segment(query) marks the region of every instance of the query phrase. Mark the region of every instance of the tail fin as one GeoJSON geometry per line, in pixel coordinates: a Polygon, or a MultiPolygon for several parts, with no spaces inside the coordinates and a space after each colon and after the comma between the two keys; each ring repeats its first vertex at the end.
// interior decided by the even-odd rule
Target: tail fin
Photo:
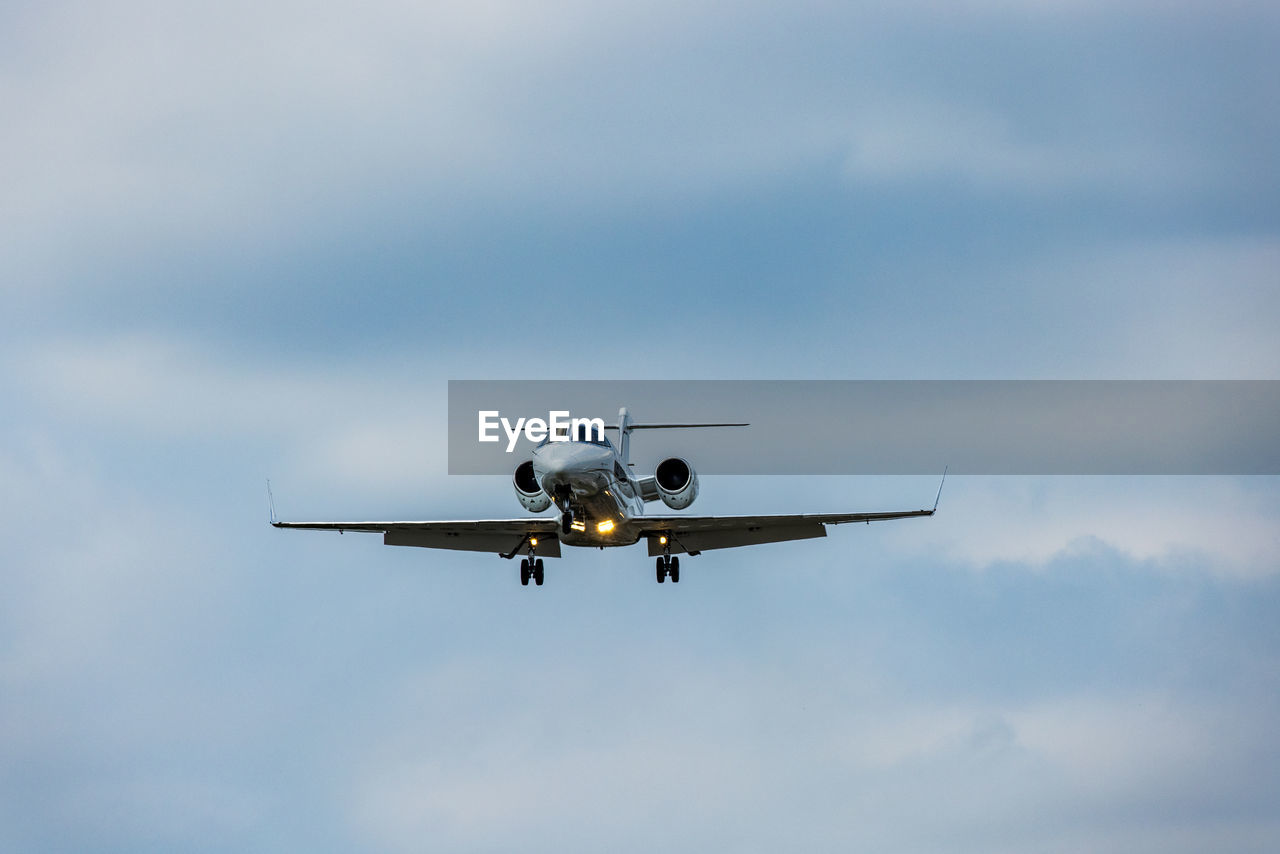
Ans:
{"type": "Polygon", "coordinates": [[[629,464],[629,449],[630,433],[633,428],[629,411],[625,406],[619,409],[617,429],[619,434],[619,452],[624,465],[629,464]]]}

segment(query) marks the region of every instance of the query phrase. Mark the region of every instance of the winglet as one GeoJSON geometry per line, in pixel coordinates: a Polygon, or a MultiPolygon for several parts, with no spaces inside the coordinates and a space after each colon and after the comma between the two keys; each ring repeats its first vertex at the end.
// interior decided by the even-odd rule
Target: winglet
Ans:
{"type": "Polygon", "coordinates": [[[935,499],[935,503],[933,507],[933,511],[936,512],[940,499],[941,492],[944,484],[949,465],[944,467],[944,471],[937,495],[935,499]]]}
{"type": "Polygon", "coordinates": [[[270,515],[269,520],[271,525],[276,526],[278,523],[274,506],[274,502],[271,489],[269,477],[266,482],[266,486],[268,495],[270,515]]]}

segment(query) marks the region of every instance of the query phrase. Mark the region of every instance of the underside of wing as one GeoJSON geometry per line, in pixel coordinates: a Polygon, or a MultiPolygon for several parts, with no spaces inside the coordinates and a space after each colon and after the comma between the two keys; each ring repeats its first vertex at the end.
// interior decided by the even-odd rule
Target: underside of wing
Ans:
{"type": "Polygon", "coordinates": [[[934,509],[869,513],[768,515],[764,516],[661,516],[644,518],[640,536],[647,538],[649,555],[660,555],[667,549],[674,554],[684,552],[696,554],[702,551],[826,536],[826,525],[864,523],[933,515],[934,509]],[[664,535],[668,543],[660,542],[664,535]]]}
{"type": "Polygon", "coordinates": [[[385,545],[390,545],[488,552],[506,556],[527,551],[531,538],[536,539],[536,554],[540,557],[561,557],[561,545],[558,538],[559,522],[552,517],[499,520],[352,522],[272,522],[278,528],[382,533],[385,545]]]}

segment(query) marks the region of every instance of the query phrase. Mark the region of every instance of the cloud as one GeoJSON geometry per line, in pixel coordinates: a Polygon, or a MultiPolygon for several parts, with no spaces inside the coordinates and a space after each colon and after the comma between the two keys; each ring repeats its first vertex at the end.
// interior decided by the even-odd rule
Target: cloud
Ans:
{"type": "MultiPolygon", "coordinates": [[[[665,207],[828,168],[843,157],[850,175],[879,182],[957,176],[988,193],[1144,194],[1154,186],[1194,191],[1273,178],[1255,134],[1237,135],[1234,121],[1205,121],[1186,104],[1208,111],[1230,110],[1212,93],[1187,86],[1176,101],[1164,98],[1159,69],[1177,70],[1201,16],[1250,34],[1262,8],[1182,10],[1191,22],[1165,27],[1161,4],[1129,5],[1118,18],[1092,10],[1044,22],[1044,3],[842,7],[817,2],[794,9],[753,2],[726,18],[718,4],[602,5],[563,1],[537,11],[509,2],[421,6],[389,0],[363,7],[236,3],[176,8],[140,0],[103,10],[86,3],[55,4],[14,16],[4,98],[11,121],[0,147],[8,289],[26,293],[65,286],[74,274],[132,258],[162,242],[181,252],[235,241],[242,251],[341,230],[343,222],[406,206],[426,227],[448,228],[462,220],[513,208],[538,214],[665,207]],[[1055,58],[1052,43],[1123,40],[1128,26],[1151,27],[1166,37],[1100,53],[1082,76],[1078,56],[1055,58]],[[1047,45],[1030,71],[1024,45],[1047,45]],[[1216,127],[1217,145],[1198,139],[1206,124],[1216,127]],[[1146,64],[1158,69],[1153,80],[1134,71],[1146,64]],[[1117,81],[1100,101],[1099,81],[1117,81]]],[[[1223,56],[1222,86],[1247,85],[1251,78],[1223,56]]]]}
{"type": "Polygon", "coordinates": [[[366,843],[393,850],[415,850],[424,837],[469,849],[504,847],[519,839],[582,843],[621,839],[620,850],[644,850],[674,834],[676,848],[739,838],[746,850],[766,850],[783,839],[811,848],[853,842],[896,851],[943,846],[952,851],[1053,850],[1046,842],[1111,852],[1170,843],[1173,850],[1197,850],[1175,833],[1190,811],[1222,834],[1267,839],[1266,808],[1258,794],[1275,774],[1252,758],[1273,748],[1265,709],[1244,715],[1229,701],[1196,702],[1157,694],[1073,694],[1000,705],[980,700],[934,703],[878,691],[870,674],[852,663],[819,688],[804,669],[789,673],[760,662],[748,672],[705,672],[696,649],[682,663],[668,662],[666,679],[646,665],[630,670],[626,679],[586,686],[587,673],[566,681],[564,662],[548,667],[545,687],[519,677],[507,687],[515,707],[480,707],[466,697],[468,685],[489,669],[480,661],[457,683],[463,697],[412,698],[398,723],[388,726],[353,780],[350,820],[366,843]],[[468,725],[448,735],[438,721],[455,717],[468,725]],[[640,693],[659,687],[661,695],[637,703],[640,693]]]}
{"type": "Polygon", "coordinates": [[[859,116],[848,132],[852,140],[845,166],[846,175],[855,182],[877,184],[935,182],[958,182],[987,194],[1008,193],[1068,196],[1122,186],[1134,192],[1147,193],[1176,184],[1183,185],[1206,172],[1209,165],[1136,143],[1106,143],[1065,135],[1045,139],[1023,138],[1013,125],[1014,116],[960,107],[943,102],[912,104],[909,98],[878,107],[872,105],[859,116]]]}
{"type": "MultiPolygon", "coordinates": [[[[959,593],[939,626],[913,584],[937,584],[937,575],[907,577],[872,549],[864,572],[839,573],[832,540],[809,545],[810,570],[778,564],[761,548],[706,565],[672,596],[635,571],[636,554],[585,554],[535,600],[482,556],[401,555],[371,542],[357,553],[329,543],[283,547],[254,536],[217,500],[215,517],[98,477],[76,454],[34,438],[0,458],[5,516],[26,531],[51,531],[57,519],[75,519],[54,548],[39,542],[13,551],[0,684],[20,700],[0,712],[0,752],[13,772],[0,782],[28,810],[23,827],[37,843],[153,839],[249,840],[258,828],[319,834],[337,849],[420,850],[424,837],[454,849],[620,844],[623,850],[690,849],[728,840],[766,851],[786,841],[822,848],[855,842],[884,849],[1028,850],[1049,835],[1104,852],[1155,839],[1193,850],[1169,829],[1183,826],[1182,805],[1198,803],[1197,833],[1267,837],[1267,807],[1245,797],[1273,781],[1253,758],[1272,749],[1270,719],[1249,692],[1173,688],[1164,670],[1174,658],[1199,678],[1206,666],[1175,643],[1149,661],[1147,648],[1118,644],[1111,654],[1137,673],[1119,692],[1098,689],[1079,645],[997,606],[1017,607],[977,574],[956,574],[959,593]],[[974,633],[959,612],[981,600],[997,616],[974,633]],[[1020,657],[1026,649],[1054,659],[1030,676],[1020,657]],[[167,811],[204,798],[181,826],[164,819],[167,811]],[[45,769],[37,788],[25,770],[45,769]]],[[[1091,610],[1099,600],[1131,602],[1106,620],[1125,627],[1166,604],[1122,595],[1133,574],[1121,564],[1110,586],[1089,581],[1076,608],[1091,610]]],[[[1250,647],[1266,635],[1193,607],[1175,618],[1203,623],[1202,633],[1250,647]]],[[[1004,499],[1042,506],[1095,497],[1088,489],[1056,497],[1050,481],[1004,499]]],[[[1270,678],[1269,649],[1257,646],[1257,659],[1236,676],[1270,678]]],[[[959,478],[954,506],[978,501],[959,478]]]]}
{"type": "MultiPolygon", "coordinates": [[[[443,477],[444,381],[462,375],[920,376],[1275,377],[1274,333],[1275,13],[1270,4],[1048,3],[995,0],[956,4],[584,3],[166,4],[10,4],[1,12],[0,285],[6,297],[0,497],[7,538],[0,631],[0,848],[257,849],[286,838],[316,850],[527,849],[736,850],[1272,850],[1280,833],[1274,806],[1276,493],[1272,479],[954,479],[935,518],[701,558],[680,586],[657,585],[637,552],[573,554],[537,592],[519,587],[509,562],[269,530],[261,480],[273,474],[280,510],[295,514],[518,514],[504,481],[443,477]],[[616,347],[602,351],[562,338],[567,317],[616,347]],[[601,293],[597,306],[563,304],[574,290],[601,293]]],[[[915,507],[937,484],[923,479],[705,484],[699,508],[744,512],[915,507]]]]}
{"type": "Polygon", "coordinates": [[[896,550],[914,554],[944,554],[946,559],[980,569],[1003,563],[1019,563],[1041,568],[1061,557],[1114,550],[1126,559],[1177,572],[1193,567],[1219,577],[1240,580],[1274,577],[1280,570],[1280,563],[1275,558],[1280,541],[1280,507],[1276,506],[1275,478],[1161,477],[1139,478],[1105,477],[1003,478],[962,477],[948,483],[940,512],[926,525],[909,530],[891,529],[885,536],[896,550]]]}
{"type": "Polygon", "coordinates": [[[192,443],[254,442],[285,451],[291,473],[326,471],[335,483],[373,488],[444,476],[445,377],[421,373],[403,363],[331,364],[291,367],[241,361],[222,350],[160,336],[124,335],[53,341],[36,345],[19,361],[9,380],[49,413],[122,436],[192,443]]]}

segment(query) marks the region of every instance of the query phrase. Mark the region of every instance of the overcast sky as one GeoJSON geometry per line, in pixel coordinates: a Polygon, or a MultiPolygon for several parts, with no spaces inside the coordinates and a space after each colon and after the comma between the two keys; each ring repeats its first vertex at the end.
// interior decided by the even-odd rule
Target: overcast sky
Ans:
{"type": "MultiPolygon", "coordinates": [[[[506,478],[446,476],[445,408],[448,379],[596,378],[997,379],[1280,379],[1280,11],[1268,2],[672,2],[63,2],[0,5],[0,526],[0,847],[7,851],[647,851],[1270,852],[1280,847],[1280,485],[1275,478],[954,478],[936,518],[833,530],[827,539],[708,554],[685,561],[680,586],[656,585],[644,550],[566,551],[541,589],[520,587],[516,566],[491,557],[382,547],[379,538],[270,530],[263,479],[272,476],[278,510],[290,518],[475,518],[522,514],[506,478]]],[[[933,477],[705,478],[695,511],[734,513],[900,509],[933,499],[933,477]]]]}

